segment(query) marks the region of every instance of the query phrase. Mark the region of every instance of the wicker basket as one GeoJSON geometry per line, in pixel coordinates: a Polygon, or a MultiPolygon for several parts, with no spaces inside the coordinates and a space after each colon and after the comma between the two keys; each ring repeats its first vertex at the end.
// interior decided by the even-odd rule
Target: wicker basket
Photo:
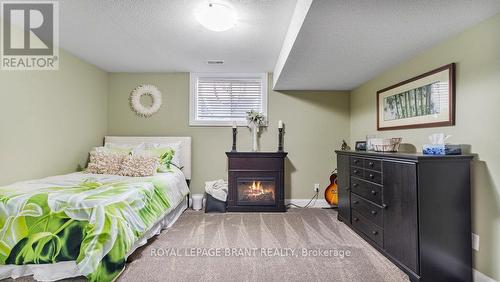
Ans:
{"type": "Polygon", "coordinates": [[[380,138],[376,138],[371,140],[373,147],[374,151],[381,152],[397,152],[399,148],[402,138],[388,138],[384,139],[380,138]]]}

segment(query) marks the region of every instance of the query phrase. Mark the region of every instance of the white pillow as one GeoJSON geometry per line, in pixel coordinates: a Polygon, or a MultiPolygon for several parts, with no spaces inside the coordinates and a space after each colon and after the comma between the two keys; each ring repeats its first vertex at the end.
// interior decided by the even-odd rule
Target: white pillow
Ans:
{"type": "Polygon", "coordinates": [[[110,147],[112,148],[108,147],[100,146],[102,147],[94,147],[90,152],[90,153],[94,152],[105,153],[117,153],[130,154],[131,152],[128,148],[110,147]]]}
{"type": "Polygon", "coordinates": [[[145,149],[145,143],[135,144],[137,145],[127,144],[116,143],[108,142],[110,143],[106,143],[104,147],[110,149],[112,149],[116,151],[128,152],[129,153],[133,152],[135,150],[145,149]]]}

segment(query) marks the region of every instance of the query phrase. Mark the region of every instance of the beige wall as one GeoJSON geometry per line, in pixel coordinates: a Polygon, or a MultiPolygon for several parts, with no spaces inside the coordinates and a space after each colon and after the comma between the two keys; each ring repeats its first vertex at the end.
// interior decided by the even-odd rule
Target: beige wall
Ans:
{"type": "MultiPolygon", "coordinates": [[[[191,190],[196,193],[202,192],[204,188],[204,181],[227,177],[227,163],[225,152],[231,149],[232,135],[231,127],[192,127],[188,126],[189,84],[189,73],[135,74],[113,73],[110,77],[109,110],[108,122],[110,135],[148,135],[193,136],[193,172],[191,190]],[[159,87],[163,94],[163,106],[160,112],[148,119],[138,117],[130,109],[128,102],[129,94],[138,84],[150,83],[159,87]]],[[[289,153],[287,168],[291,175],[287,182],[287,198],[303,199],[312,197],[314,183],[320,183],[322,188],[328,184],[329,173],[335,167],[333,149],[338,147],[342,139],[349,136],[349,97],[347,92],[332,93],[328,92],[296,92],[280,93],[269,90],[269,116],[270,124],[260,137],[261,149],[270,151],[277,150],[277,124],[280,119],[286,124],[285,148],[289,153]]],[[[251,136],[248,128],[240,128],[238,136],[238,150],[245,151],[251,150],[251,136]]]]}
{"type": "Polygon", "coordinates": [[[60,66],[58,71],[0,71],[0,83],[2,87],[0,93],[0,130],[1,134],[0,141],[0,185],[5,185],[15,181],[30,179],[72,172],[76,170],[78,165],[85,166],[89,149],[93,146],[101,143],[107,129],[107,108],[108,74],[101,70],[65,52],[60,49],[60,66]]]}
{"type": "Polygon", "coordinates": [[[460,144],[470,144],[473,153],[477,154],[477,158],[472,164],[472,178],[473,232],[480,235],[480,252],[474,252],[476,269],[500,281],[500,151],[498,147],[500,136],[500,25],[500,13],[494,17],[454,37],[399,66],[392,68],[354,90],[351,96],[351,141],[363,140],[366,134],[397,137],[402,136],[405,143],[412,143],[420,150],[422,144],[427,142],[427,136],[436,132],[442,132],[453,135],[449,142],[460,144]],[[376,91],[451,62],[457,62],[456,126],[450,127],[403,130],[384,132],[376,132],[376,91]]]}

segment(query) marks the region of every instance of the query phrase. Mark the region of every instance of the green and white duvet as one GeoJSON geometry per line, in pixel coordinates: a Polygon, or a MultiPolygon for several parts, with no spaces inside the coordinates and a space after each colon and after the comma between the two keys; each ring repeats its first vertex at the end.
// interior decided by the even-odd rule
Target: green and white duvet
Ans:
{"type": "Polygon", "coordinates": [[[151,177],[134,178],[118,176],[77,173],[31,181],[17,183],[0,189],[0,265],[48,264],[67,261],[75,261],[80,274],[85,276],[91,281],[113,281],[124,268],[127,254],[142,235],[180,203],[189,191],[181,171],[174,168],[173,172],[161,173],[151,177]]]}

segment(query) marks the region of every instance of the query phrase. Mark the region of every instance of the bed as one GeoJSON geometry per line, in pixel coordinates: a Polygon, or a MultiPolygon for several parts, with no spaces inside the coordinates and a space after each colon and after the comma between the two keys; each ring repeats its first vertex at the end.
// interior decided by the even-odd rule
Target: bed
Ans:
{"type": "Polygon", "coordinates": [[[104,143],[127,144],[153,143],[166,144],[180,141],[180,168],[172,167],[171,171],[147,177],[132,177],[102,174],[74,173],[15,183],[0,189],[0,279],[11,278],[33,275],[37,281],[52,281],[71,277],[84,276],[91,281],[114,281],[124,269],[127,257],[151,238],[172,225],[187,207],[188,185],[191,175],[191,137],[125,137],[107,136],[104,143]]]}

